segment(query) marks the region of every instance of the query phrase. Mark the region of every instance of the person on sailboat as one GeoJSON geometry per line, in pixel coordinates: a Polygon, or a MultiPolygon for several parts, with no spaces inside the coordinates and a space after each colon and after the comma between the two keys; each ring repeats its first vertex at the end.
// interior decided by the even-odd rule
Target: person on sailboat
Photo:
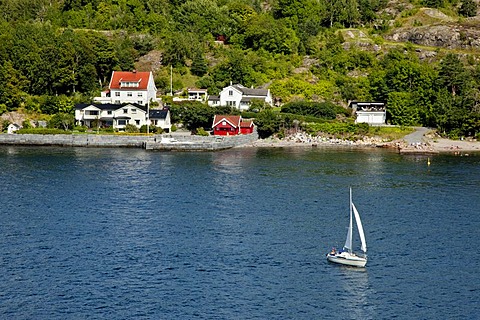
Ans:
{"type": "Polygon", "coordinates": [[[330,253],[331,255],[335,255],[336,253],[336,248],[334,247],[332,247],[332,249],[330,253]]]}

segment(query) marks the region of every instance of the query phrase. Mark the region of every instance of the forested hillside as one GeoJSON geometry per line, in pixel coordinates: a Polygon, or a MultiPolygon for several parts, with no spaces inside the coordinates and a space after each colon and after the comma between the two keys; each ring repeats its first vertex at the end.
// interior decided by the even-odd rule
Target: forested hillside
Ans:
{"type": "Polygon", "coordinates": [[[0,8],[0,114],[20,109],[33,114],[53,115],[72,112],[75,103],[91,101],[107,85],[113,70],[132,70],[153,71],[157,88],[164,94],[170,92],[170,67],[173,68],[173,91],[179,91],[191,86],[207,88],[212,95],[231,82],[256,87],[268,87],[276,99],[282,103],[300,100],[331,103],[346,107],[349,101],[387,101],[388,119],[390,124],[431,126],[452,137],[477,135],[480,131],[480,53],[478,3],[473,0],[427,0],[419,1],[355,0],[206,0],[1,0],[0,8]]]}

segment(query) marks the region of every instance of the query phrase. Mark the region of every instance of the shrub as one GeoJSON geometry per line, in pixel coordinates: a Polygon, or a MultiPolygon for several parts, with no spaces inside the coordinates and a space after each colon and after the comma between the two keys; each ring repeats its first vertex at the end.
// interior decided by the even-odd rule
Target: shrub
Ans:
{"type": "Polygon", "coordinates": [[[33,127],[28,119],[27,119],[22,122],[22,126],[24,129],[28,129],[33,128],[33,127]]]}
{"type": "Polygon", "coordinates": [[[112,127],[104,127],[106,128],[101,128],[100,130],[101,132],[110,133],[114,133],[115,131],[116,130],[112,127]]]}
{"type": "Polygon", "coordinates": [[[201,127],[196,129],[196,133],[194,134],[201,136],[209,136],[209,133],[208,132],[204,130],[205,129],[201,127]]]}
{"type": "Polygon", "coordinates": [[[10,125],[10,121],[6,120],[3,120],[1,124],[1,128],[2,132],[7,132],[8,126],[10,125]]]}
{"type": "Polygon", "coordinates": [[[134,126],[136,125],[131,124],[127,124],[125,127],[125,132],[130,133],[138,133],[139,131],[138,127],[134,126]]]}
{"type": "Polygon", "coordinates": [[[87,131],[87,127],[85,126],[76,126],[72,129],[75,131],[81,132],[85,132],[87,131]]]}
{"type": "Polygon", "coordinates": [[[332,103],[328,102],[317,103],[315,102],[298,101],[296,102],[291,102],[284,105],[281,109],[281,113],[290,113],[300,115],[308,116],[312,116],[320,118],[332,120],[336,118],[336,114],[337,106],[332,103]]]}
{"type": "Polygon", "coordinates": [[[31,128],[25,129],[27,128],[23,128],[19,130],[15,133],[22,134],[71,134],[71,132],[69,131],[65,131],[60,129],[52,128],[31,128]]]}

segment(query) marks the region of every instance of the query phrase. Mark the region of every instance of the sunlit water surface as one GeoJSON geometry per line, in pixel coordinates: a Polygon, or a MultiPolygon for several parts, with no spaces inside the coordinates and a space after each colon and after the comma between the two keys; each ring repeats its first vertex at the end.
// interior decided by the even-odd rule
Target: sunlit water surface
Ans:
{"type": "Polygon", "coordinates": [[[480,155],[465,157],[442,155],[430,157],[430,167],[425,156],[404,156],[384,150],[301,148],[274,149],[248,148],[211,153],[163,153],[132,149],[43,148],[0,147],[0,233],[0,318],[9,319],[311,319],[477,319],[480,305],[480,155]],[[325,253],[333,246],[342,247],[348,222],[348,190],[350,186],[366,232],[369,260],[366,269],[345,268],[327,263],[325,253]]]}

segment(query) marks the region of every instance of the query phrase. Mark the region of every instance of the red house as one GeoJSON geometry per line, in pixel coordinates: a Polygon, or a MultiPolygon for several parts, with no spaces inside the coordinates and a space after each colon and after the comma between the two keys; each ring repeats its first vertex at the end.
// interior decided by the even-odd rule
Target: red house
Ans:
{"type": "Polygon", "coordinates": [[[254,125],[253,120],[247,120],[241,119],[240,128],[241,135],[242,134],[249,134],[253,133],[254,129],[254,125]]]}
{"type": "Polygon", "coordinates": [[[253,132],[254,125],[252,120],[243,120],[240,116],[224,115],[215,115],[212,127],[214,135],[228,135],[249,134],[253,132]]]}

